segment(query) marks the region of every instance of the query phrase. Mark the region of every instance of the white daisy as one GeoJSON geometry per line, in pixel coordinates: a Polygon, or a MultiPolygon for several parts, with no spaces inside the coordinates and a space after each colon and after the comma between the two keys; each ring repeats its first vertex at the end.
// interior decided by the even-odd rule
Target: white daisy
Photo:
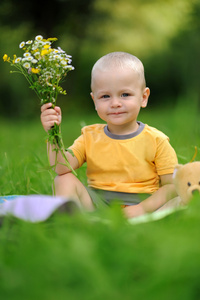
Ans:
{"type": "Polygon", "coordinates": [[[59,59],[61,57],[58,55],[54,55],[53,58],[55,59],[59,59]]]}
{"type": "Polygon", "coordinates": [[[32,44],[33,41],[32,40],[28,40],[26,43],[26,44],[30,44],[28,45],[32,44]]]}
{"type": "Polygon", "coordinates": [[[34,64],[38,62],[38,60],[34,59],[33,59],[30,61],[34,64]]]}
{"type": "Polygon", "coordinates": [[[61,64],[63,65],[67,65],[67,62],[65,60],[61,60],[61,64]]]}
{"type": "Polygon", "coordinates": [[[30,67],[30,63],[27,62],[23,64],[23,67],[27,69],[31,68],[30,67]]]}
{"type": "Polygon", "coordinates": [[[40,41],[42,41],[43,40],[43,36],[41,35],[37,35],[35,38],[35,40],[40,41]]]}
{"type": "Polygon", "coordinates": [[[26,58],[31,56],[32,55],[28,52],[27,52],[22,55],[26,58]]]}
{"type": "Polygon", "coordinates": [[[23,48],[25,46],[25,42],[24,41],[20,43],[19,48],[23,48]]]}
{"type": "Polygon", "coordinates": [[[19,63],[20,62],[22,58],[20,57],[19,57],[15,59],[15,63],[19,63]]]}
{"type": "Polygon", "coordinates": [[[31,56],[29,56],[25,59],[28,61],[32,61],[33,57],[31,56]]]}

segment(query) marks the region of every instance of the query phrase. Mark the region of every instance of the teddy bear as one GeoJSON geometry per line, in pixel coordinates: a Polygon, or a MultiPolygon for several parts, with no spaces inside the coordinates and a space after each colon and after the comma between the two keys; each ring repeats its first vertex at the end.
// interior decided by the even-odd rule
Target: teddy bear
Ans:
{"type": "Polygon", "coordinates": [[[176,190],[181,199],[181,204],[186,205],[191,199],[193,195],[197,193],[200,194],[200,161],[196,161],[194,162],[190,162],[184,165],[178,164],[175,168],[173,176],[173,179],[176,190]]]}

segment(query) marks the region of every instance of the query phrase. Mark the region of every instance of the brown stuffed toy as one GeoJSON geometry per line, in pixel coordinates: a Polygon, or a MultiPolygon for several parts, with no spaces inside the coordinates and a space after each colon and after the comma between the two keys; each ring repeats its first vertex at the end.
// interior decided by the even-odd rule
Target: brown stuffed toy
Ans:
{"type": "Polygon", "coordinates": [[[180,165],[180,164],[175,167],[173,178],[176,189],[177,192],[181,199],[181,204],[187,204],[195,193],[199,193],[200,195],[200,161],[195,161],[197,162],[191,162],[184,165],[180,165]]]}

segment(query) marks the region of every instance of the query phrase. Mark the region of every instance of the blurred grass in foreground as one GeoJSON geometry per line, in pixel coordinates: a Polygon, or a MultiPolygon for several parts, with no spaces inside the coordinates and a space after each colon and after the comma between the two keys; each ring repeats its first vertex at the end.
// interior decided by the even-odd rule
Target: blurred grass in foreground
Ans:
{"type": "Polygon", "coordinates": [[[162,300],[175,299],[185,300],[199,299],[200,253],[199,247],[200,207],[200,199],[195,199],[186,210],[179,211],[159,221],[135,225],[128,224],[122,217],[119,210],[113,208],[105,211],[102,220],[106,219],[110,222],[94,221],[91,216],[83,215],[69,216],[56,214],[44,223],[33,224],[13,219],[6,219],[0,231],[0,284],[1,298],[6,300],[13,299],[45,300],[64,299],[76,300],[81,299],[85,300],[118,299],[143,299],[162,300]]]}
{"type": "MultiPolygon", "coordinates": [[[[68,299],[72,300],[85,299],[89,300],[110,299],[149,299],[156,300],[179,299],[183,300],[199,299],[200,255],[199,231],[200,225],[200,199],[196,198],[191,203],[187,209],[176,212],[161,220],[137,225],[131,225],[123,218],[120,210],[116,207],[94,214],[79,214],[73,216],[54,214],[46,223],[32,224],[11,218],[6,218],[0,230],[0,291],[2,299],[50,300],[68,299]]],[[[39,120],[27,122],[23,121],[15,122],[5,120],[0,122],[1,129],[0,134],[1,147],[0,156],[0,194],[51,194],[51,176],[45,169],[48,165],[46,154],[45,135],[39,120]]],[[[199,134],[198,110],[194,102],[184,102],[180,101],[179,107],[160,109],[147,109],[141,112],[140,120],[165,132],[170,138],[171,143],[177,152],[180,163],[186,163],[190,161],[194,153],[194,145],[198,148],[197,160],[199,160],[199,134]]],[[[66,147],[70,145],[79,134],[82,125],[101,121],[95,115],[87,116],[63,116],[62,130],[66,147]]],[[[85,182],[85,165],[77,174],[85,182]]]]}

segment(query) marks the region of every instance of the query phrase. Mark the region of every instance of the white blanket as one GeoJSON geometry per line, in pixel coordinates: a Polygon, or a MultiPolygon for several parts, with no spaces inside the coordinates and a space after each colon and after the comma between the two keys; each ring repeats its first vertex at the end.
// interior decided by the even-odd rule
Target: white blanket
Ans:
{"type": "Polygon", "coordinates": [[[32,195],[28,196],[21,196],[1,197],[0,200],[1,200],[0,207],[0,216],[12,215],[20,219],[32,222],[38,222],[43,221],[49,218],[56,209],[60,206],[68,201],[67,199],[60,197],[55,197],[43,195],[32,195]]]}

